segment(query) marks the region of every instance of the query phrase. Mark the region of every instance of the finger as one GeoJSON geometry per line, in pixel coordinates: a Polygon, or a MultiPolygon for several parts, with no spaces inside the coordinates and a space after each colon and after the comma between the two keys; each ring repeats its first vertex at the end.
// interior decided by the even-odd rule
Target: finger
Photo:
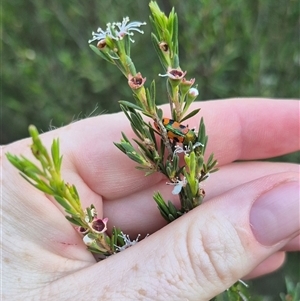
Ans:
{"type": "Polygon", "coordinates": [[[68,286],[66,282],[76,283],[76,287],[68,297],[80,299],[85,298],[98,299],[103,298],[115,300],[123,299],[170,300],[208,300],[222,292],[238,280],[248,274],[262,262],[282,248],[286,241],[299,234],[300,227],[297,221],[297,209],[299,208],[298,177],[292,173],[270,176],[242,185],[206,203],[173,222],[136,245],[119,254],[78,272],[70,277],[54,282],[52,289],[64,294],[68,286]],[[265,214],[264,226],[259,222],[260,214],[259,209],[264,210],[268,207],[270,214],[265,214]],[[289,214],[283,213],[282,194],[289,204],[289,214]],[[286,225],[282,231],[272,231],[273,227],[281,229],[282,224],[286,225]],[[87,288],[97,287],[97,290],[87,288]]]}
{"type": "MultiPolygon", "coordinates": [[[[109,223],[110,227],[115,226],[119,226],[124,232],[136,237],[139,233],[143,236],[150,234],[156,231],[166,224],[161,216],[153,199],[153,191],[160,191],[165,200],[171,200],[178,208],[180,205],[178,195],[172,195],[172,187],[166,185],[166,181],[164,180],[154,186],[150,186],[140,192],[136,192],[124,197],[107,201],[105,198],[103,205],[105,217],[109,217],[109,223]]],[[[203,187],[206,193],[204,200],[206,202],[240,185],[268,175],[287,172],[299,172],[299,166],[295,164],[267,162],[237,162],[222,167],[218,172],[214,174],[204,182],[203,187]]]]}
{"type": "MultiPolygon", "coordinates": [[[[299,101],[283,101],[259,99],[235,99],[233,100],[217,101],[198,103],[194,105],[202,108],[202,115],[204,116],[209,139],[207,154],[214,152],[220,166],[239,159],[253,159],[271,157],[299,149],[299,101]]],[[[163,177],[158,173],[145,179],[142,172],[134,169],[135,163],[130,160],[112,144],[116,141],[120,141],[121,137],[120,131],[124,131],[129,137],[134,136],[129,128],[129,123],[122,114],[112,114],[89,119],[70,126],[73,130],[68,130],[64,139],[70,144],[68,152],[72,151],[75,168],[88,186],[94,191],[107,199],[113,199],[142,190],[159,182],[163,177]]],[[[200,119],[195,117],[191,122],[190,126],[197,125],[200,119]]]]}
{"type": "Polygon", "coordinates": [[[243,279],[247,280],[248,279],[256,278],[273,272],[280,268],[284,263],[285,259],[285,253],[283,252],[276,252],[269,257],[258,265],[258,266],[245,277],[243,279]]]}
{"type": "Polygon", "coordinates": [[[300,251],[300,235],[296,237],[287,243],[282,249],[284,251],[300,251]]]}
{"type": "MultiPolygon", "coordinates": [[[[195,106],[201,106],[209,136],[209,141],[207,154],[213,151],[220,165],[239,159],[250,159],[275,156],[299,149],[299,102],[295,101],[258,99],[232,99],[234,100],[215,101],[200,103],[196,103],[195,106]]],[[[83,120],[43,135],[46,145],[50,146],[53,137],[60,136],[62,153],[64,154],[64,166],[69,173],[78,173],[85,185],[82,190],[89,188],[93,192],[101,195],[108,199],[113,199],[128,195],[132,192],[140,191],[161,181],[162,176],[158,174],[145,178],[140,171],[133,169],[137,165],[129,159],[114,146],[113,142],[121,140],[121,131],[125,132],[129,138],[133,136],[129,123],[122,114],[111,114],[83,120]]],[[[190,126],[197,126],[199,120],[194,117],[190,126]]],[[[15,144],[19,151],[19,144],[15,144]]]]}
{"type": "Polygon", "coordinates": [[[206,201],[227,191],[232,189],[237,186],[262,177],[282,172],[286,172],[291,171],[299,174],[299,165],[295,164],[278,162],[271,162],[251,161],[249,162],[236,162],[220,167],[219,171],[211,175],[203,184],[203,188],[205,189],[206,193],[205,201],[206,201]]]}
{"type": "MultiPolygon", "coordinates": [[[[299,138],[299,128],[300,110],[299,101],[295,100],[280,100],[252,98],[248,99],[237,98],[221,101],[205,102],[200,104],[196,103],[195,106],[201,106],[201,114],[203,115],[209,138],[207,154],[214,152],[216,157],[221,165],[238,160],[248,160],[268,158],[299,150],[300,145],[299,138]]],[[[197,125],[197,119],[195,116],[193,120],[197,125]]]]}

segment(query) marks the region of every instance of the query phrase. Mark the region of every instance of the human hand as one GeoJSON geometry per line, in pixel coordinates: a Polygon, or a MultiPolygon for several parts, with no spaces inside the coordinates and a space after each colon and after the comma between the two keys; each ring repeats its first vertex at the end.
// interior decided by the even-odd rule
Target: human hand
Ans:
{"type": "MultiPolygon", "coordinates": [[[[118,300],[208,300],[223,291],[239,279],[245,277],[253,277],[273,271],[283,263],[285,251],[300,249],[299,200],[299,166],[295,164],[262,162],[233,162],[237,160],[254,160],[271,157],[294,151],[299,149],[299,102],[259,99],[235,99],[230,100],[196,103],[201,107],[209,137],[207,154],[213,151],[221,169],[205,182],[206,202],[166,227],[152,198],[153,192],[159,190],[166,199],[175,199],[161,174],[144,177],[140,171],[134,169],[135,163],[131,161],[113,145],[112,141],[119,142],[121,130],[129,137],[133,137],[129,124],[122,114],[104,115],[83,120],[41,135],[42,142],[49,148],[53,138],[59,137],[64,158],[63,165],[63,176],[66,181],[76,185],[84,207],[92,203],[96,206],[99,216],[108,217],[110,227],[117,226],[134,239],[139,232],[143,237],[148,233],[152,235],[131,248],[96,264],[92,255],[87,251],[82,239],[65,218],[62,211],[54,201],[22,180],[17,171],[3,157],[3,237],[3,285],[4,299],[19,300],[43,299],[48,300],[81,300],[85,299],[118,300]]],[[[29,140],[25,139],[4,147],[2,153],[20,154],[30,157],[29,140]]],[[[193,126],[193,120],[188,125],[193,126]]]]}

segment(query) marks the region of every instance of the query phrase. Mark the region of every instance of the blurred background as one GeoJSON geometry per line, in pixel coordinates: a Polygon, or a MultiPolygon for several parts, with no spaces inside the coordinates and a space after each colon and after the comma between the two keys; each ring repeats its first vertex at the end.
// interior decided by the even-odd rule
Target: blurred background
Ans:
{"type": "MultiPolygon", "coordinates": [[[[98,26],[105,28],[107,22],[121,21],[124,16],[129,16],[131,20],[147,21],[149,16],[148,1],[119,0],[77,1],[14,0],[2,2],[3,45],[2,66],[2,111],[1,144],[5,144],[27,136],[27,126],[34,123],[40,131],[46,131],[53,126],[58,127],[89,115],[115,112],[119,110],[118,99],[131,100],[132,96],[125,79],[115,67],[102,60],[90,50],[87,42],[98,26]]],[[[256,96],[280,98],[299,98],[300,60],[299,33],[299,2],[295,0],[161,0],[157,2],[167,14],[174,5],[179,17],[180,64],[183,70],[188,70],[189,78],[195,76],[199,91],[199,100],[207,100],[242,96],[247,97],[256,96]]],[[[149,26],[144,26],[145,35],[135,35],[135,44],[132,48],[132,54],[136,67],[149,79],[158,79],[158,73],[162,72],[149,38],[150,32],[149,26]]],[[[284,290],[284,276],[289,275],[295,279],[300,279],[299,268],[300,257],[298,252],[290,256],[292,264],[288,264],[277,273],[254,282],[255,289],[271,298],[284,290]]],[[[299,162],[299,152],[271,160],[299,162]]],[[[166,102],[166,96],[162,89],[163,81],[156,81],[160,103],[166,102]]]]}

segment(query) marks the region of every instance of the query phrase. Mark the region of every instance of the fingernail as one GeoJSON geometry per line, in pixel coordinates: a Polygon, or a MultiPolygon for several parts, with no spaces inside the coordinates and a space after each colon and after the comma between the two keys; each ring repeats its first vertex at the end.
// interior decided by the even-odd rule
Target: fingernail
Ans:
{"type": "Polygon", "coordinates": [[[276,244],[285,239],[291,238],[300,231],[300,204],[299,200],[300,190],[299,182],[289,182],[280,185],[269,191],[261,195],[253,204],[250,214],[250,222],[253,233],[257,240],[259,242],[264,245],[269,246],[276,244]]]}

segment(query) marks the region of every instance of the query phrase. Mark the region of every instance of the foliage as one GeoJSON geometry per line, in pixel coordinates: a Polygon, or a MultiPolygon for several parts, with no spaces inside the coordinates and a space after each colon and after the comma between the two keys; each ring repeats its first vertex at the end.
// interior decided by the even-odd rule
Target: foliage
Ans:
{"type": "Polygon", "coordinates": [[[64,181],[61,174],[61,167],[63,158],[60,154],[59,140],[54,138],[51,148],[51,155],[40,140],[39,134],[35,126],[31,125],[29,128],[29,132],[32,139],[31,151],[34,156],[40,163],[36,164],[23,156],[18,156],[8,153],[6,155],[8,159],[19,171],[22,177],[37,189],[53,197],[64,210],[66,214],[66,218],[73,224],[76,229],[82,236],[88,250],[97,254],[98,260],[103,259],[118,252],[123,249],[129,247],[125,242],[136,243],[128,240],[127,236],[119,229],[114,226],[111,237],[106,234],[108,218],[98,218],[96,208],[92,204],[84,210],[82,207],[80,197],[75,186],[64,181]]]}

